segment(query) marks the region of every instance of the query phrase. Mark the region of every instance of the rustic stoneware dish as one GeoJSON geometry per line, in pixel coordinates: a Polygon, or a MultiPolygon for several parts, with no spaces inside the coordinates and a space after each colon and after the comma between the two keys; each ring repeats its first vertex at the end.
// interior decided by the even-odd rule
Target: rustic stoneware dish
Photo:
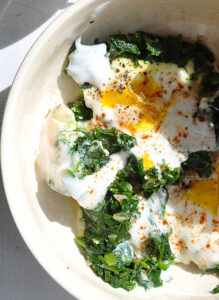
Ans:
{"type": "Polygon", "coordinates": [[[219,53],[219,0],[186,0],[182,1],[174,0],[81,0],[66,11],[50,25],[33,46],[24,61],[17,75],[10,93],[5,112],[2,133],[2,170],[5,189],[11,211],[20,232],[28,246],[39,262],[57,282],[73,295],[80,299],[157,299],[200,299],[211,299],[217,297],[209,293],[217,284],[218,279],[212,275],[202,276],[195,266],[174,266],[174,277],[173,281],[161,288],[154,289],[147,292],[140,287],[129,293],[121,289],[114,289],[97,277],[86,264],[74,241],[74,236],[78,230],[77,226],[74,201],[51,190],[40,180],[35,160],[37,152],[39,134],[42,122],[49,110],[60,103],[69,101],[81,93],[71,78],[64,74],[63,70],[66,65],[66,57],[70,46],[76,37],[82,34],[83,42],[88,43],[93,41],[97,37],[102,40],[115,31],[129,32],[141,29],[162,34],[175,34],[182,33],[186,38],[191,39],[201,38],[218,57],[219,53]]]}

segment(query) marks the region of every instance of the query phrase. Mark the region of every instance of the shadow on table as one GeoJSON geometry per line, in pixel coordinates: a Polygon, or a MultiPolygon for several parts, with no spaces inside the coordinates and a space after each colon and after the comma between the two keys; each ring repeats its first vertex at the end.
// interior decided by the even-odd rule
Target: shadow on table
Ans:
{"type": "Polygon", "coordinates": [[[10,87],[8,87],[8,88],[0,92],[0,125],[2,124],[3,116],[5,108],[5,107],[9,93],[10,89],[10,87]]]}
{"type": "Polygon", "coordinates": [[[4,1],[0,5],[0,25],[1,29],[0,40],[0,49],[5,47],[21,39],[31,33],[40,26],[44,23],[53,15],[59,10],[64,9],[71,5],[70,1],[64,0],[30,0],[8,1],[5,4],[4,1]]]}

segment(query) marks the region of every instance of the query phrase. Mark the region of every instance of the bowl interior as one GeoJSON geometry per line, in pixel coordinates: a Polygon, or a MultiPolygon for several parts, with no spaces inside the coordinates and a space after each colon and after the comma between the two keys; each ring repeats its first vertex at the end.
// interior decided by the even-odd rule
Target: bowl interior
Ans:
{"type": "Polygon", "coordinates": [[[185,38],[191,40],[199,38],[218,56],[219,52],[219,38],[218,34],[219,20],[219,1],[186,0],[182,2],[173,0],[82,0],[66,11],[47,29],[36,43],[26,58],[16,78],[11,91],[5,113],[2,135],[2,167],[4,183],[9,204],[16,223],[24,239],[33,253],[45,269],[65,288],[71,293],[81,299],[93,298],[98,299],[143,299],[169,299],[177,297],[177,299],[206,299],[214,297],[208,293],[217,283],[217,279],[214,275],[202,276],[195,266],[174,266],[173,271],[175,275],[173,281],[161,288],[154,289],[146,293],[142,288],[137,288],[129,294],[121,289],[115,290],[96,276],[86,264],[85,260],[74,243],[74,237],[80,230],[77,225],[77,215],[74,201],[53,191],[40,179],[38,167],[35,162],[38,151],[38,143],[41,126],[44,119],[50,109],[54,108],[57,104],[70,102],[81,93],[77,86],[70,77],[63,72],[67,62],[66,58],[69,48],[76,37],[82,35],[83,43],[92,43],[94,39],[98,38],[103,41],[108,35],[117,31],[126,32],[141,30],[164,34],[177,34],[182,33],[185,38]]]}

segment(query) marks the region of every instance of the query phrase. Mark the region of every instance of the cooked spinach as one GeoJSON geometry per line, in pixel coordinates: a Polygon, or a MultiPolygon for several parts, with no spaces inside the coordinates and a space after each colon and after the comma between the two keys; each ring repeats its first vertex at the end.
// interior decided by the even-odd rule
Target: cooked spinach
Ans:
{"type": "Polygon", "coordinates": [[[170,249],[169,240],[169,234],[155,231],[143,242],[144,248],[142,259],[137,258],[129,242],[131,221],[138,217],[140,213],[138,210],[138,195],[144,195],[147,199],[155,192],[162,193],[163,200],[161,204],[161,216],[163,217],[165,213],[165,207],[168,200],[168,193],[165,186],[172,185],[178,185],[187,171],[191,169],[206,177],[211,167],[206,161],[210,163],[207,153],[198,152],[190,155],[187,161],[180,167],[173,169],[167,167],[164,160],[160,171],[154,167],[148,170],[144,170],[143,161],[138,159],[132,154],[128,159],[126,167],[118,172],[116,178],[109,188],[105,199],[93,210],[82,209],[85,227],[84,236],[76,238],[77,243],[81,246],[95,273],[115,288],[122,288],[128,291],[132,290],[137,285],[142,286],[146,289],[160,286],[164,283],[161,278],[161,272],[167,270],[170,265],[174,263],[174,256],[170,249]],[[197,165],[197,160],[202,161],[202,164],[197,165]]]}
{"type": "Polygon", "coordinates": [[[214,98],[212,102],[211,102],[209,106],[210,110],[210,119],[214,128],[217,140],[217,143],[219,143],[219,96],[218,96],[214,98]]]}
{"type": "Polygon", "coordinates": [[[69,50],[69,53],[67,54],[70,54],[76,50],[76,42],[74,41],[71,46],[69,50]]]}
{"type": "Polygon", "coordinates": [[[104,255],[107,253],[112,252],[115,247],[119,244],[129,239],[130,239],[129,228],[130,230],[130,221],[137,216],[138,212],[138,201],[134,196],[132,187],[130,184],[122,183],[122,186],[116,179],[110,186],[107,194],[103,201],[93,210],[82,209],[83,213],[83,219],[85,223],[85,229],[84,236],[86,243],[87,250],[87,254],[104,255]]]}
{"type": "Polygon", "coordinates": [[[145,172],[146,176],[146,178],[145,182],[143,186],[144,194],[145,197],[148,198],[152,195],[153,192],[158,192],[158,190],[162,187],[164,187],[172,185],[179,185],[181,180],[183,176],[183,171],[181,167],[176,167],[178,168],[171,169],[167,167],[165,161],[163,160],[162,168],[160,174],[158,171],[155,167],[153,167],[145,172]]]}
{"type": "Polygon", "coordinates": [[[197,173],[201,177],[209,177],[212,173],[213,169],[212,167],[212,163],[210,157],[209,152],[205,151],[198,151],[196,152],[190,153],[188,159],[184,162],[181,165],[184,171],[193,171],[197,173]]]}
{"type": "Polygon", "coordinates": [[[109,153],[102,146],[101,142],[94,140],[89,134],[85,134],[81,137],[78,137],[73,146],[69,149],[72,156],[72,169],[66,171],[74,177],[82,178],[95,172],[105,165],[110,161],[109,153]]]}
{"type": "Polygon", "coordinates": [[[216,287],[212,290],[213,295],[214,294],[218,294],[219,292],[219,286],[218,286],[216,287]]]}
{"type": "MultiPolygon", "coordinates": [[[[110,59],[112,60],[118,57],[122,57],[131,58],[137,67],[139,64],[139,60],[141,60],[160,63],[160,62],[177,64],[180,67],[186,68],[189,61],[194,61],[194,73],[190,75],[190,80],[195,80],[200,79],[200,94],[203,96],[213,95],[219,88],[219,74],[215,69],[213,64],[215,60],[214,54],[204,45],[199,41],[194,42],[194,43],[183,40],[181,35],[173,36],[175,35],[164,36],[141,31],[136,32],[127,34],[127,35],[119,33],[110,36],[106,43],[110,59]]],[[[76,50],[75,41],[69,50],[69,54],[76,50]]],[[[84,83],[81,87],[82,89],[91,87],[90,83],[84,83]]]]}
{"type": "Polygon", "coordinates": [[[84,99],[83,97],[73,102],[71,102],[67,104],[68,108],[69,108],[73,111],[75,118],[76,121],[80,121],[89,120],[93,117],[93,113],[92,109],[88,108],[85,103],[84,99]]]}
{"type": "Polygon", "coordinates": [[[219,74],[214,69],[213,64],[215,60],[213,53],[199,41],[193,43],[183,40],[181,35],[175,36],[163,36],[140,31],[126,35],[124,34],[115,34],[110,36],[108,41],[106,42],[109,55],[111,60],[118,57],[127,57],[133,59],[138,66],[138,60],[142,60],[152,62],[159,62],[172,63],[176,64],[180,67],[185,67],[191,59],[194,63],[194,73],[190,77],[191,80],[201,78],[201,94],[204,95],[213,94],[219,87],[219,74]]]}
{"type": "Polygon", "coordinates": [[[126,166],[126,167],[118,172],[117,177],[121,179],[119,180],[125,180],[132,184],[135,188],[135,189],[141,184],[144,182],[144,181],[145,172],[142,159],[138,160],[135,155],[132,154],[128,159],[126,166]]]}
{"type": "Polygon", "coordinates": [[[121,180],[118,176],[115,181],[110,186],[107,194],[104,200],[100,203],[96,209],[92,210],[82,209],[85,227],[84,236],[76,238],[76,242],[81,246],[86,256],[90,262],[93,270],[114,288],[122,288],[128,291],[132,290],[137,284],[147,289],[153,287],[162,286],[161,274],[161,270],[165,270],[173,263],[174,257],[170,249],[168,239],[168,235],[163,233],[155,233],[144,243],[145,251],[144,257],[138,260],[129,242],[130,236],[129,230],[131,223],[138,215],[138,201],[134,193],[133,187],[130,183],[121,180]]]}
{"type": "Polygon", "coordinates": [[[110,58],[111,60],[118,57],[125,57],[134,59],[138,65],[138,59],[140,58],[141,52],[139,48],[136,44],[129,41],[127,36],[123,34],[115,34],[117,35],[110,36],[109,40],[107,42],[108,53],[110,54],[110,58]]]}
{"type": "Polygon", "coordinates": [[[81,89],[86,89],[91,88],[91,85],[87,82],[86,82],[81,85],[80,86],[81,89]]]}
{"type": "Polygon", "coordinates": [[[214,128],[217,141],[217,144],[219,144],[219,97],[218,92],[219,94],[218,90],[217,92],[215,95],[215,96],[207,98],[206,97],[201,99],[198,110],[195,116],[195,117],[199,117],[199,115],[203,117],[207,117],[210,122],[212,127],[214,128]]]}
{"type": "Polygon", "coordinates": [[[219,270],[219,264],[216,265],[216,266],[212,268],[206,269],[203,270],[203,274],[207,274],[209,272],[218,272],[219,270]]]}
{"type": "MultiPolygon", "coordinates": [[[[82,178],[95,172],[105,165],[110,161],[110,155],[114,153],[119,152],[122,150],[127,151],[136,144],[136,139],[133,137],[126,134],[119,134],[116,128],[104,129],[97,127],[92,131],[90,133],[83,129],[77,129],[72,132],[79,133],[80,136],[71,144],[69,149],[69,153],[72,157],[72,169],[65,170],[74,177],[82,178]]],[[[64,140],[63,143],[68,142],[64,140]]]]}
{"type": "Polygon", "coordinates": [[[119,134],[117,129],[114,126],[110,129],[105,129],[98,127],[97,127],[92,131],[92,136],[96,139],[102,142],[103,147],[108,150],[110,154],[121,151],[126,151],[135,146],[136,144],[136,138],[124,133],[120,134],[119,134]]]}

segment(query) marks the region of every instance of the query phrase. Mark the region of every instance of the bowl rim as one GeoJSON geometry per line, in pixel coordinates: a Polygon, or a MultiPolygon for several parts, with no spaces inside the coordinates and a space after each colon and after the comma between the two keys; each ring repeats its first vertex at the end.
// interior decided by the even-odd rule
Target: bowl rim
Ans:
{"type": "MultiPolygon", "coordinates": [[[[33,239],[30,231],[24,229],[27,223],[23,219],[19,217],[19,213],[14,204],[14,193],[11,192],[11,187],[9,183],[10,175],[10,171],[7,166],[7,146],[9,141],[8,138],[7,133],[10,128],[10,117],[13,105],[17,98],[18,93],[17,93],[19,85],[22,80],[22,76],[28,68],[35,54],[37,54],[38,46],[45,44],[52,35],[60,26],[62,24],[87,5],[99,0],[81,0],[68,7],[47,26],[37,38],[23,59],[17,71],[11,86],[4,109],[1,132],[1,143],[0,147],[2,180],[7,202],[12,216],[16,226],[22,238],[34,257],[46,272],[66,291],[71,295],[80,299],[86,299],[87,295],[87,289],[83,289],[77,282],[78,277],[76,273],[72,272],[72,276],[76,281],[72,280],[71,285],[67,284],[64,279],[52,265],[53,259],[44,255],[42,250],[46,248],[42,245],[37,244],[41,248],[41,252],[33,246],[33,239]]],[[[93,290],[97,296],[99,288],[93,285],[93,290]]]]}
{"type": "MultiPolygon", "coordinates": [[[[12,84],[7,100],[4,111],[1,133],[1,163],[2,179],[7,201],[13,218],[19,232],[30,251],[38,262],[49,275],[63,288],[71,295],[76,297],[79,299],[84,299],[91,298],[100,299],[100,289],[98,286],[88,282],[86,288],[84,288],[78,283],[83,281],[82,277],[80,280],[76,272],[71,272],[72,276],[71,284],[63,277],[61,272],[53,265],[53,258],[43,255],[47,247],[43,244],[38,244],[38,248],[36,247],[30,230],[25,229],[26,223],[24,219],[20,218],[20,214],[16,207],[14,199],[14,191],[12,192],[10,181],[11,173],[9,169],[7,160],[8,156],[8,150],[9,139],[7,133],[10,129],[10,122],[12,113],[12,109],[19,93],[19,85],[23,80],[23,76],[29,68],[30,65],[33,58],[37,54],[39,46],[45,44],[51,36],[55,33],[57,29],[75,14],[90,4],[95,3],[103,3],[103,0],[80,0],[67,8],[49,24],[37,38],[25,56],[19,68],[18,69],[12,84]],[[89,290],[89,297],[88,294],[88,289],[91,285],[93,290],[89,290]]],[[[115,294],[112,293],[110,297],[109,293],[107,299],[117,299],[120,297],[115,297],[115,294]]],[[[197,300],[196,295],[189,294],[190,298],[194,296],[197,300]]],[[[185,299],[187,299],[188,295],[185,295],[185,299]]],[[[107,0],[110,1],[117,1],[115,0],[107,0]]],[[[108,293],[105,290],[105,295],[108,293]]],[[[148,299],[146,295],[144,296],[148,299]]],[[[122,299],[125,298],[121,296],[122,299]]]]}

